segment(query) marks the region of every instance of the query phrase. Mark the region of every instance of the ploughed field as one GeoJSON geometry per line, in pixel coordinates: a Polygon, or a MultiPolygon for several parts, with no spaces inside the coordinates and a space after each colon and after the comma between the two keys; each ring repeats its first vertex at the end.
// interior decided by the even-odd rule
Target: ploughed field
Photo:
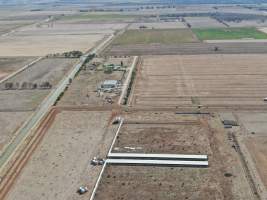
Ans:
{"type": "Polygon", "coordinates": [[[267,72],[266,63],[267,59],[265,55],[261,54],[254,54],[244,55],[240,54],[226,55],[218,54],[216,55],[195,55],[173,56],[153,56],[143,57],[143,63],[137,73],[137,80],[133,92],[132,104],[137,106],[156,107],[199,106],[218,106],[222,107],[235,106],[264,106],[267,104],[262,100],[266,97],[265,93],[267,86],[267,72]]]}

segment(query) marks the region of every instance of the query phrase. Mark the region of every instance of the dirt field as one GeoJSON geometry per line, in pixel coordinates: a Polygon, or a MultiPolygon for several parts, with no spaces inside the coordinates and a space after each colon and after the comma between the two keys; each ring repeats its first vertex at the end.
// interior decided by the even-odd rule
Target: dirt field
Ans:
{"type": "Polygon", "coordinates": [[[1,128],[0,139],[0,153],[1,151],[5,145],[7,145],[15,135],[14,134],[15,132],[29,116],[30,116],[31,112],[0,112],[0,124],[1,128]]]}
{"type": "Polygon", "coordinates": [[[226,27],[225,25],[212,18],[208,17],[185,17],[186,22],[190,24],[192,28],[206,28],[211,27],[209,28],[214,27],[226,27]]]}
{"type": "Polygon", "coordinates": [[[15,85],[17,82],[21,86],[23,82],[31,83],[35,83],[38,85],[38,89],[30,90],[32,89],[5,90],[5,82],[0,85],[1,89],[0,94],[0,98],[1,102],[0,109],[2,111],[31,111],[35,109],[43,100],[47,96],[51,90],[49,89],[39,89],[39,84],[49,81],[53,88],[73,66],[77,61],[77,59],[47,58],[49,59],[44,59],[38,62],[24,71],[11,78],[7,82],[11,82],[15,85]]]}
{"type": "Polygon", "coordinates": [[[267,160],[266,156],[267,152],[267,137],[265,136],[260,136],[258,137],[248,137],[246,141],[247,148],[248,148],[257,170],[265,186],[265,190],[267,187],[267,174],[266,170],[267,164],[267,160]]]}
{"type": "Polygon", "coordinates": [[[78,112],[68,111],[57,115],[55,120],[51,127],[46,134],[43,140],[36,150],[14,186],[8,195],[7,199],[11,200],[18,199],[22,200],[37,199],[43,200],[48,199],[58,200],[67,199],[89,199],[90,192],[83,196],[79,196],[76,192],[81,185],[87,185],[91,191],[101,167],[92,167],[89,163],[94,156],[104,156],[108,148],[115,133],[114,126],[107,128],[110,112],[92,112],[82,111],[78,112]]]}
{"type": "Polygon", "coordinates": [[[130,25],[128,29],[140,29],[140,26],[144,26],[148,28],[145,29],[173,29],[182,28],[186,28],[186,27],[182,22],[176,21],[178,22],[159,22],[143,23],[134,23],[130,25]]]}
{"type": "Polygon", "coordinates": [[[154,30],[128,30],[114,40],[111,45],[120,45],[141,44],[151,44],[155,43],[162,44],[175,44],[185,42],[197,42],[197,39],[189,29],[166,29],[156,30],[152,29],[154,30]]]}
{"type": "Polygon", "coordinates": [[[237,155],[231,146],[227,141],[227,135],[221,127],[221,123],[215,118],[211,118],[208,116],[193,116],[176,115],[172,113],[153,113],[139,112],[137,113],[131,113],[127,118],[126,122],[119,135],[117,142],[114,147],[128,145],[128,147],[142,147],[142,152],[175,153],[200,153],[208,153],[210,166],[207,168],[196,168],[133,166],[108,166],[104,173],[97,191],[95,199],[97,200],[134,199],[152,199],[157,200],[166,199],[170,200],[175,199],[236,199],[254,199],[237,155]],[[198,125],[174,125],[180,122],[184,123],[192,121],[201,123],[198,125]],[[139,124],[127,124],[132,120],[139,121],[139,124]],[[192,130],[198,126],[200,132],[192,130]],[[226,173],[232,174],[226,178],[226,173]],[[144,124],[142,124],[142,119],[145,119],[144,124]],[[171,124],[160,124],[166,122],[171,124]]]}
{"type": "Polygon", "coordinates": [[[1,37],[0,40],[1,47],[0,54],[3,56],[43,56],[48,54],[57,53],[61,53],[74,50],[79,50],[84,52],[91,48],[99,41],[103,38],[103,35],[74,35],[68,34],[70,35],[41,35],[13,36],[9,36],[1,37]]]}
{"type": "Polygon", "coordinates": [[[16,32],[15,36],[16,35],[26,35],[24,36],[31,35],[64,35],[66,34],[71,35],[80,35],[82,36],[88,34],[111,34],[115,31],[123,28],[128,24],[126,23],[94,23],[89,21],[83,20],[58,20],[56,21],[43,23],[34,25],[35,26],[29,26],[21,28],[19,32],[16,32]]]}
{"type": "MultiPolygon", "coordinates": [[[[119,95],[120,94],[108,93],[104,93],[102,97],[97,95],[97,87],[105,80],[120,80],[124,81],[127,75],[127,71],[125,74],[123,71],[115,71],[111,74],[107,74],[102,71],[94,70],[90,70],[86,69],[81,71],[77,77],[73,81],[73,82],[65,93],[61,100],[60,99],[59,105],[67,106],[90,105],[103,105],[108,103],[104,100],[106,96],[110,96],[115,102],[119,95]]],[[[102,59],[94,59],[100,62],[108,64],[119,64],[122,60],[129,68],[133,59],[130,58],[111,58],[106,60],[102,59]]]]}
{"type": "Polygon", "coordinates": [[[5,77],[7,76],[13,72],[18,70],[23,67],[27,64],[28,64],[36,58],[33,57],[0,57],[0,80],[5,77]]]}
{"type": "Polygon", "coordinates": [[[198,154],[210,154],[211,152],[207,135],[207,130],[201,126],[201,122],[198,120],[192,120],[187,122],[181,122],[177,121],[177,123],[182,123],[177,125],[164,124],[160,125],[154,124],[125,124],[122,128],[119,135],[119,139],[115,143],[113,151],[116,152],[130,152],[153,153],[165,153],[198,154]],[[198,137],[194,137],[197,133],[198,137]]]}
{"type": "Polygon", "coordinates": [[[23,26],[29,25],[29,24],[33,22],[29,21],[12,21],[4,20],[0,20],[0,37],[5,34],[15,29],[17,29],[23,26]]]}
{"type": "Polygon", "coordinates": [[[158,56],[144,57],[143,64],[138,74],[136,84],[134,90],[133,105],[152,107],[168,107],[201,105],[208,106],[243,106],[266,105],[262,98],[266,97],[264,92],[267,84],[266,79],[266,56],[262,54],[256,55],[208,55],[174,56],[158,56]]]}
{"type": "MultiPolygon", "coordinates": [[[[51,83],[54,87],[62,78],[74,65],[78,60],[76,59],[54,58],[47,58],[41,60],[27,69],[8,80],[6,82],[18,83],[22,84],[24,82],[40,84],[47,81],[51,83]]],[[[4,89],[4,84],[6,83],[2,83],[0,87],[4,89]]]]}
{"type": "Polygon", "coordinates": [[[1,102],[0,107],[0,111],[4,112],[15,111],[31,111],[35,110],[45,97],[49,94],[50,90],[1,90],[0,93],[0,100],[1,102]]]}
{"type": "Polygon", "coordinates": [[[162,44],[157,44],[127,45],[113,45],[106,48],[103,54],[110,56],[110,55],[115,56],[122,56],[149,55],[183,55],[216,54],[220,53],[223,54],[232,54],[263,53],[267,53],[267,42],[260,42],[252,43],[254,42],[246,43],[243,42],[239,43],[211,43],[213,44],[205,43],[199,43],[192,43],[170,44],[166,45],[162,44]],[[218,51],[213,50],[216,47],[218,47],[218,51]]]}
{"type": "MultiPolygon", "coordinates": [[[[253,169],[255,168],[258,171],[253,173],[259,173],[259,177],[264,185],[263,188],[265,187],[265,193],[266,195],[267,181],[267,175],[266,170],[267,164],[267,160],[266,156],[267,152],[267,125],[266,127],[267,121],[267,113],[265,112],[240,112],[236,113],[237,118],[238,116],[239,121],[245,129],[245,131],[242,131],[242,135],[240,136],[244,142],[246,148],[249,153],[252,160],[247,163],[249,163],[249,167],[253,169]]],[[[259,180],[255,180],[256,182],[259,180]]]]}

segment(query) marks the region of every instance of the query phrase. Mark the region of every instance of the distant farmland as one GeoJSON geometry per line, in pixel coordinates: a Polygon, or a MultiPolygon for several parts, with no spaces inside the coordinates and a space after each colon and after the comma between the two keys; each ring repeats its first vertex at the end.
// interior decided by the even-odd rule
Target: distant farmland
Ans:
{"type": "Polygon", "coordinates": [[[193,29],[193,31],[200,40],[218,40],[237,39],[243,39],[247,38],[258,39],[267,39],[267,34],[263,33],[264,32],[259,31],[255,28],[209,28],[207,29],[193,29]]]}
{"type": "Polygon", "coordinates": [[[196,42],[197,40],[193,33],[188,29],[176,29],[178,30],[171,29],[157,30],[153,29],[155,30],[128,30],[123,34],[114,40],[113,45],[119,45],[140,44],[151,44],[155,43],[166,44],[174,44],[188,42],[196,42]]]}

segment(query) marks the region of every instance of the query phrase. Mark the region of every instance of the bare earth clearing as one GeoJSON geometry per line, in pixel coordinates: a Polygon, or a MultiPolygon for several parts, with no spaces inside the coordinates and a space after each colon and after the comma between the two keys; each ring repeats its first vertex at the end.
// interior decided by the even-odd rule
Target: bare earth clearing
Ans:
{"type": "Polygon", "coordinates": [[[41,199],[39,200],[51,199],[55,200],[70,199],[89,199],[90,192],[86,195],[82,197],[75,192],[80,185],[86,185],[91,189],[92,189],[100,169],[100,167],[93,167],[89,164],[89,160],[93,157],[97,155],[103,156],[107,150],[112,139],[112,133],[115,133],[115,130],[107,129],[108,124],[108,120],[110,116],[110,112],[79,112],[67,111],[57,115],[55,120],[51,127],[46,134],[43,140],[34,153],[29,162],[18,179],[15,185],[7,198],[11,200],[15,199],[26,200],[41,199]]]}
{"type": "Polygon", "coordinates": [[[48,54],[57,53],[61,53],[74,50],[79,50],[84,52],[93,47],[97,42],[103,38],[103,35],[73,35],[35,35],[19,36],[13,35],[2,37],[0,38],[0,42],[1,46],[0,53],[3,56],[44,56],[48,54]]]}
{"type": "Polygon", "coordinates": [[[249,186],[237,155],[232,147],[227,141],[227,136],[217,119],[206,116],[201,117],[181,115],[177,116],[173,113],[165,113],[161,112],[153,113],[140,112],[128,114],[131,116],[126,116],[126,123],[121,130],[116,142],[114,149],[118,147],[128,147],[127,150],[136,148],[138,152],[169,153],[208,153],[210,166],[207,168],[198,168],[135,166],[108,166],[105,171],[96,194],[96,200],[135,199],[152,199],[157,200],[166,199],[170,200],[179,199],[230,199],[252,199],[254,198],[250,191],[249,186]],[[233,174],[229,177],[225,177],[225,173],[233,174]],[[187,123],[200,123],[192,126],[187,123]],[[201,132],[193,131],[194,127],[201,132]],[[131,122],[137,122],[137,124],[131,124],[131,122]],[[144,118],[145,120],[144,125],[142,123],[144,118]],[[173,120],[178,118],[178,122],[173,120]]]}
{"type": "Polygon", "coordinates": [[[5,145],[7,145],[14,136],[15,131],[19,128],[26,119],[30,116],[31,112],[0,112],[0,125],[1,129],[0,136],[0,153],[1,151],[5,145]]]}

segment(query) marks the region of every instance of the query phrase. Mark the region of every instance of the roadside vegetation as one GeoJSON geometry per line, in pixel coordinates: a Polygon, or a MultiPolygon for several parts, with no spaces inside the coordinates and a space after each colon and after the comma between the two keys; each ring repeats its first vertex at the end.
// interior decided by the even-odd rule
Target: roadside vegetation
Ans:
{"type": "Polygon", "coordinates": [[[267,39],[267,34],[264,33],[256,29],[257,28],[217,28],[193,29],[193,31],[200,40],[211,40],[238,39],[263,39],[267,39]]]}

